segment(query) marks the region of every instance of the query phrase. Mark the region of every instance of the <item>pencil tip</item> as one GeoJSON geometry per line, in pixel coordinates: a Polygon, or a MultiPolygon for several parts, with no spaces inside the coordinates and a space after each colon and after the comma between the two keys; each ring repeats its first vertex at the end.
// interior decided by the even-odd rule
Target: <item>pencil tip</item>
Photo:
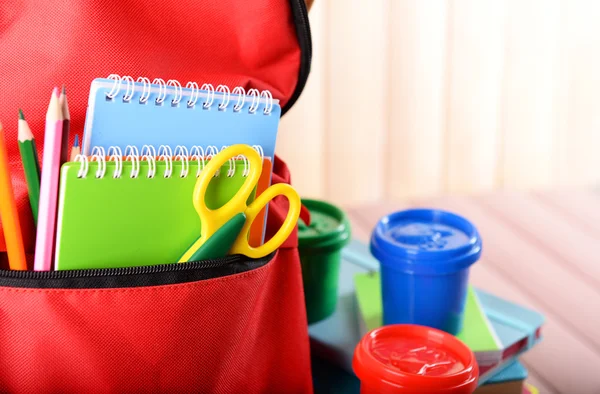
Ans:
{"type": "Polygon", "coordinates": [[[22,109],[19,109],[19,119],[24,120],[25,120],[24,115],[22,109]]]}
{"type": "Polygon", "coordinates": [[[66,94],[66,88],[64,83],[62,86],[62,93],[63,95],[66,94]]]}
{"type": "Polygon", "coordinates": [[[59,92],[58,87],[54,87],[53,91],[53,95],[59,96],[59,92]]]}
{"type": "Polygon", "coordinates": [[[74,145],[74,147],[79,147],[79,139],[78,134],[75,134],[74,145]]]}

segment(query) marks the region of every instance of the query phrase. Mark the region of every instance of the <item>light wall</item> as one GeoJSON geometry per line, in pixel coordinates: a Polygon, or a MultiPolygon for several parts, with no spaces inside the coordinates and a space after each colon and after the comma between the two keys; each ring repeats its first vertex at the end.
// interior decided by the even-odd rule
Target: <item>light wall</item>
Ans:
{"type": "Polygon", "coordinates": [[[310,14],[314,48],[312,71],[306,89],[296,106],[281,121],[277,151],[290,165],[294,184],[302,194],[347,204],[446,193],[473,193],[504,188],[518,189],[593,186],[600,178],[600,1],[518,0],[459,0],[453,1],[409,0],[317,0],[310,14]]]}

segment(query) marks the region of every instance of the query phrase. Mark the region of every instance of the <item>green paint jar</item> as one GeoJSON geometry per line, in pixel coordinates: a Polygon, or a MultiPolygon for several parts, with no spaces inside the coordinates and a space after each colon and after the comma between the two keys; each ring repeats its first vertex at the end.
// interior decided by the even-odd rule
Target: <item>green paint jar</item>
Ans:
{"type": "Polygon", "coordinates": [[[311,223],[308,227],[299,219],[299,250],[301,262],[307,315],[309,324],[320,321],[328,317],[336,310],[338,282],[341,259],[341,249],[350,241],[351,229],[350,224],[346,215],[342,210],[333,205],[320,200],[303,199],[302,203],[311,213],[311,223]]]}

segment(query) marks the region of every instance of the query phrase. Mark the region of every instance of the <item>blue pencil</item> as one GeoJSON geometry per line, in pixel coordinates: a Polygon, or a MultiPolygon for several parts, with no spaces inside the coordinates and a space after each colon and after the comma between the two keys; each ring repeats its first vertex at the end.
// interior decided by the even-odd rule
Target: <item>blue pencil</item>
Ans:
{"type": "Polygon", "coordinates": [[[81,152],[81,150],[79,142],[79,138],[77,134],[76,133],[73,147],[72,147],[69,161],[75,161],[76,156],[80,154],[81,152]]]}

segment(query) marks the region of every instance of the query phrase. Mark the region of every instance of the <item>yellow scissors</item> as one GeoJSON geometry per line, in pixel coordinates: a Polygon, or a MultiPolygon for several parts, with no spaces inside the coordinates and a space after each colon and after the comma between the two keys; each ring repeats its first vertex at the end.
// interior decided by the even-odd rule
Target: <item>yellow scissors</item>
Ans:
{"type": "Polygon", "coordinates": [[[258,153],[249,145],[237,144],[226,148],[211,158],[203,169],[195,185],[193,196],[193,203],[201,222],[201,229],[200,236],[182,256],[178,262],[195,261],[205,259],[222,257],[228,254],[242,254],[252,258],[264,257],[278,248],[289,236],[297,224],[301,207],[301,200],[295,189],[289,185],[282,183],[270,186],[248,206],[247,201],[257,184],[262,171],[262,160],[258,153]],[[227,161],[237,158],[240,154],[245,156],[249,163],[249,170],[248,175],[239,190],[229,201],[219,208],[215,209],[209,209],[206,204],[205,197],[208,186],[216,173],[227,161]],[[248,243],[249,232],[253,221],[265,206],[274,198],[280,195],[285,196],[289,202],[289,209],[284,222],[278,232],[264,244],[254,248],[248,243]]]}

